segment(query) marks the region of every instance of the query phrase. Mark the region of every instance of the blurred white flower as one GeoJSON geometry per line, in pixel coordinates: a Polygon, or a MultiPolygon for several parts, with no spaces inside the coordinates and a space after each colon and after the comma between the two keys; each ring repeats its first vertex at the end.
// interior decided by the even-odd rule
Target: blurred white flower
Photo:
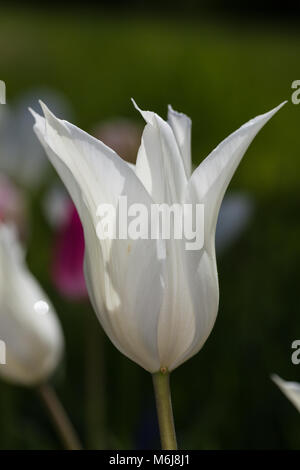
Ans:
{"type": "Polygon", "coordinates": [[[296,408],[300,413],[300,383],[288,381],[286,381],[281,378],[277,375],[273,374],[271,377],[274,382],[279,388],[282,392],[291,402],[296,408]]]}
{"type": "Polygon", "coordinates": [[[13,383],[27,385],[36,385],[46,380],[52,373],[58,364],[62,354],[64,342],[61,326],[50,302],[36,280],[29,271],[25,263],[23,251],[18,242],[13,228],[4,224],[0,224],[0,339],[5,343],[6,351],[6,364],[0,366],[0,375],[13,383]],[[49,311],[43,310],[43,315],[36,311],[37,302],[48,303],[49,311]]]}
{"type": "Polygon", "coordinates": [[[85,273],[89,294],[98,317],[105,331],[118,349],[151,373],[165,367],[171,371],[199,351],[212,330],[218,310],[219,294],[215,250],[215,232],[219,209],[226,189],[242,157],[256,134],[281,106],[250,121],[223,141],[199,166],[191,176],[191,121],[186,115],[175,112],[170,106],[167,123],[153,112],[140,111],[146,122],[136,165],[130,165],[104,144],[66,121],[57,119],[43,103],[44,117],[33,113],[36,120],[34,128],[50,159],[70,193],[76,206],[83,225],[85,238],[85,273]],[[150,214],[152,203],[181,203],[204,204],[204,247],[198,251],[184,250],[185,240],[156,240],[152,239],[122,240],[99,240],[96,233],[98,221],[97,210],[99,204],[108,203],[117,208],[120,195],[127,195],[128,206],[134,203],[144,204],[150,214]]]}
{"type": "Polygon", "coordinates": [[[14,105],[6,104],[0,106],[0,171],[7,174],[23,185],[32,187],[40,184],[48,168],[47,161],[44,157],[44,151],[35,139],[32,139],[32,124],[28,110],[29,105],[34,107],[38,97],[42,96],[48,101],[58,114],[66,115],[70,115],[69,107],[63,95],[47,89],[38,89],[26,93],[20,97],[14,105]]]}
{"type": "Polygon", "coordinates": [[[252,217],[254,209],[254,201],[249,195],[238,192],[232,192],[226,196],[225,196],[220,208],[216,230],[216,250],[218,255],[227,249],[230,245],[236,241],[248,225],[252,217]]]}
{"type": "Polygon", "coordinates": [[[66,223],[68,219],[68,208],[70,204],[70,198],[67,192],[59,181],[59,184],[55,184],[50,187],[45,196],[42,203],[44,215],[51,228],[55,230],[58,229],[66,223]]]}

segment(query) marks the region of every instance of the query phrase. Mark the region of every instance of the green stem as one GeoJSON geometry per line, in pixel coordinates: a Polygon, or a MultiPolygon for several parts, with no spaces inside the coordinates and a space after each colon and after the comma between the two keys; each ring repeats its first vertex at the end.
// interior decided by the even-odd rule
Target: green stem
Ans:
{"type": "Polygon", "coordinates": [[[158,417],[161,440],[162,449],[167,450],[177,450],[177,445],[172,406],[170,388],[170,374],[166,369],[162,368],[159,372],[153,374],[153,381],[155,396],[158,417]]]}
{"type": "Polygon", "coordinates": [[[50,416],[63,442],[66,449],[71,450],[81,450],[82,448],[76,433],[65,411],[54,390],[50,385],[46,384],[41,384],[38,388],[38,392],[41,398],[48,410],[50,416]]]}

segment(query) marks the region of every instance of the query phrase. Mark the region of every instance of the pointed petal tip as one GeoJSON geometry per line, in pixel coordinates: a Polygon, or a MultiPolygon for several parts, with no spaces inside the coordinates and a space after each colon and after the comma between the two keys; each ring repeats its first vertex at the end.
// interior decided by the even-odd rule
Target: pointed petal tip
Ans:
{"type": "Polygon", "coordinates": [[[184,113],[182,112],[180,112],[174,109],[170,103],[168,106],[168,118],[171,115],[175,116],[179,118],[184,118],[191,126],[192,121],[191,118],[184,113]]]}
{"type": "MultiPolygon", "coordinates": [[[[282,108],[288,101],[286,100],[282,102],[277,106],[268,112],[271,113],[272,115],[274,114],[282,108]]],[[[267,112],[266,114],[268,114],[267,112]]]]}
{"type": "Polygon", "coordinates": [[[42,129],[41,126],[45,121],[44,117],[38,113],[30,107],[28,107],[29,112],[30,112],[34,119],[33,128],[35,132],[37,129],[38,128],[42,129]]]}
{"type": "Polygon", "coordinates": [[[42,109],[45,119],[52,123],[53,124],[57,122],[61,122],[62,123],[61,119],[57,118],[55,115],[42,100],[39,100],[39,103],[42,109]]]}
{"type": "Polygon", "coordinates": [[[142,110],[138,105],[134,99],[134,98],[131,97],[131,102],[132,100],[133,105],[138,112],[145,118],[144,113],[146,112],[142,110]]]}
{"type": "Polygon", "coordinates": [[[137,110],[142,114],[143,111],[140,109],[133,97],[131,97],[131,102],[132,100],[133,105],[135,108],[137,110]]]}
{"type": "Polygon", "coordinates": [[[154,113],[150,111],[145,111],[140,108],[137,104],[133,98],[131,98],[131,100],[134,106],[137,110],[142,116],[146,122],[152,124],[155,117],[156,116],[155,113],[154,113]]]}
{"type": "Polygon", "coordinates": [[[41,100],[39,100],[39,103],[41,107],[45,118],[47,118],[49,116],[54,117],[53,113],[51,112],[45,103],[41,100]]]}
{"type": "Polygon", "coordinates": [[[276,374],[273,373],[270,375],[270,379],[277,384],[278,384],[278,383],[280,380],[279,376],[276,374]]]}
{"type": "Polygon", "coordinates": [[[270,110],[251,119],[243,125],[240,129],[247,129],[250,127],[255,126],[259,126],[260,130],[288,101],[284,101],[274,108],[270,110]]]}
{"type": "Polygon", "coordinates": [[[283,107],[287,102],[288,104],[288,100],[284,100],[283,102],[278,105],[278,107],[283,107]]]}
{"type": "Polygon", "coordinates": [[[271,117],[277,113],[287,102],[287,101],[288,100],[284,101],[274,108],[267,112],[261,115],[262,119],[264,117],[268,118],[271,117]]]}
{"type": "Polygon", "coordinates": [[[276,374],[272,374],[271,377],[271,379],[281,390],[286,388],[287,386],[291,384],[291,382],[286,381],[276,374]]]}
{"type": "Polygon", "coordinates": [[[50,126],[58,132],[69,132],[67,125],[68,123],[65,121],[57,117],[48,107],[43,101],[39,100],[39,103],[42,109],[43,113],[46,124],[46,129],[48,125],[50,126]]]}
{"type": "Polygon", "coordinates": [[[171,104],[168,104],[168,115],[171,114],[179,116],[183,113],[181,113],[179,112],[174,109],[171,104]]]}
{"type": "Polygon", "coordinates": [[[28,107],[28,110],[34,118],[36,120],[37,120],[37,116],[39,116],[37,112],[35,111],[30,107],[28,107]]]}

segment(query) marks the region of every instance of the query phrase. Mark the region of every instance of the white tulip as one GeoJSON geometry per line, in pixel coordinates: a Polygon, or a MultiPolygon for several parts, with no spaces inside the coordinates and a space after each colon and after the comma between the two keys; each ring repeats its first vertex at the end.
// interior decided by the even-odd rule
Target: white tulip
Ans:
{"type": "Polygon", "coordinates": [[[222,142],[191,174],[191,119],[169,107],[168,122],[152,112],[140,111],[146,122],[136,165],[130,165],[104,144],[68,122],[56,118],[42,102],[44,117],[33,112],[36,121],[34,128],[50,159],[71,195],[79,213],[84,229],[86,250],[85,255],[85,274],[89,294],[98,317],[106,333],[117,348],[128,357],[152,373],[165,368],[171,371],[199,351],[212,330],[218,310],[219,294],[215,250],[215,230],[220,206],[226,189],[240,161],[252,140],[262,127],[279,109],[282,105],[248,122],[222,142]],[[118,199],[122,194],[127,196],[128,204],[141,203],[148,208],[154,203],[193,203],[203,203],[205,208],[204,245],[200,251],[188,251],[184,249],[184,240],[163,240],[163,245],[152,239],[124,240],[99,240],[96,233],[98,205],[106,203],[118,206],[118,199]]]}
{"type": "Polygon", "coordinates": [[[47,379],[57,366],[62,354],[64,341],[61,327],[57,317],[46,295],[28,269],[25,263],[24,254],[16,238],[14,228],[0,223],[0,339],[6,350],[6,363],[0,365],[0,376],[14,383],[31,386],[39,384],[47,379]]]}
{"type": "Polygon", "coordinates": [[[282,392],[291,402],[296,408],[300,413],[300,383],[295,382],[287,381],[284,380],[277,375],[272,375],[272,379],[282,392]]]}

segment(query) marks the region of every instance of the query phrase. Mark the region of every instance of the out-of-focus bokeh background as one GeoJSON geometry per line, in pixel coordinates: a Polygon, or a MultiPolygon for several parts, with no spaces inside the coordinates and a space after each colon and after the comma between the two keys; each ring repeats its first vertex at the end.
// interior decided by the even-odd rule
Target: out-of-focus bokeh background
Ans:
{"type": "MultiPolygon", "coordinates": [[[[66,339],[65,356],[52,382],[70,415],[86,448],[158,448],[159,442],[151,379],[150,375],[120,354],[104,335],[88,302],[80,280],[67,277],[76,272],[81,251],[81,237],[77,222],[58,178],[48,163],[32,131],[27,105],[39,110],[37,99],[42,98],[58,115],[118,147],[123,145],[129,159],[137,148],[143,123],[130,101],[132,95],[139,105],[165,116],[168,103],[193,119],[192,149],[195,166],[225,137],[249,119],[274,107],[284,100],[289,101],[255,139],[233,179],[228,192],[228,213],[219,229],[220,246],[218,260],[220,287],[220,308],[215,328],[201,352],[173,373],[171,377],[175,418],[180,447],[186,449],[260,448],[293,449],[300,447],[300,416],[269,379],[274,371],[286,379],[300,381],[300,367],[291,363],[291,343],[300,337],[299,288],[300,193],[299,189],[300,147],[299,143],[300,107],[291,103],[292,82],[300,78],[300,41],[298,12],[261,11],[254,2],[252,11],[242,12],[233,1],[227,10],[216,1],[201,7],[195,2],[187,2],[166,2],[164,10],[134,4],[95,7],[86,3],[63,8],[59,5],[43,9],[32,6],[1,6],[0,25],[0,79],[7,83],[7,105],[0,105],[0,187],[6,177],[19,193],[11,210],[20,227],[21,238],[27,246],[29,266],[52,300],[62,322],[66,339]]],[[[61,445],[34,390],[10,385],[0,381],[0,449],[57,449],[61,445]]]]}

